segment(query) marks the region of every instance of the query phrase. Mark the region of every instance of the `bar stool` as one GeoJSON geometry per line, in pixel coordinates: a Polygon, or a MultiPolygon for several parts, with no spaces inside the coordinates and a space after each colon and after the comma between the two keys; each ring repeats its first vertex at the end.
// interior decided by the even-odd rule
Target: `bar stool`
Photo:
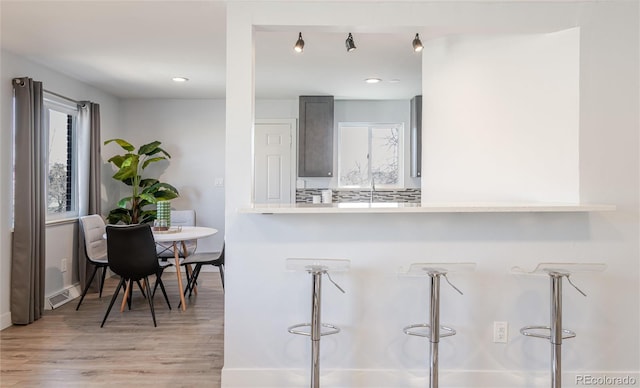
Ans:
{"type": "Polygon", "coordinates": [[[430,373],[429,388],[438,388],[438,349],[441,336],[442,337],[454,336],[457,332],[452,328],[440,325],[440,279],[442,275],[450,286],[462,295],[463,293],[448,280],[447,273],[456,272],[471,271],[475,269],[475,263],[413,263],[404,275],[411,277],[430,277],[430,300],[429,323],[420,323],[407,326],[403,328],[403,332],[408,335],[424,337],[429,338],[430,344],[429,361],[430,359],[430,373]]]}
{"type": "Polygon", "coordinates": [[[350,260],[342,259],[307,259],[291,258],[286,260],[286,266],[288,270],[300,271],[304,271],[312,275],[311,322],[296,324],[288,328],[289,333],[307,336],[311,338],[312,347],[311,368],[311,388],[318,388],[320,379],[320,340],[322,336],[336,334],[340,332],[340,328],[334,325],[321,322],[321,287],[322,275],[326,274],[328,279],[343,293],[346,293],[341,287],[332,280],[329,272],[344,272],[349,270],[350,264],[350,260]]]}
{"type": "Polygon", "coordinates": [[[575,285],[570,279],[570,275],[577,272],[601,272],[606,269],[606,265],[602,263],[585,264],[579,263],[539,263],[533,271],[527,271],[519,267],[512,268],[512,273],[540,275],[548,275],[550,280],[550,326],[542,326],[536,325],[526,326],[520,329],[520,333],[525,336],[546,339],[550,341],[552,353],[551,368],[551,388],[561,388],[561,348],[563,340],[576,337],[576,332],[562,327],[562,279],[564,278],[580,293],[586,297],[586,294],[575,285]]]}

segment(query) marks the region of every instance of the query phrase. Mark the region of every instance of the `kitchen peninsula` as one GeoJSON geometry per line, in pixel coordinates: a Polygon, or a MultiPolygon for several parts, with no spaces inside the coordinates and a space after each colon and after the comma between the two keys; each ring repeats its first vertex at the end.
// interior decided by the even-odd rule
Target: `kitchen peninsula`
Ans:
{"type": "MultiPolygon", "coordinates": [[[[227,25],[227,73],[225,219],[228,272],[225,295],[225,332],[222,387],[308,387],[311,346],[307,338],[288,333],[290,325],[310,319],[309,274],[287,270],[287,258],[349,259],[349,271],[330,274],[346,293],[327,283],[322,290],[322,321],[342,328],[340,333],[322,338],[320,379],[325,387],[427,387],[429,342],[406,336],[402,328],[428,318],[428,281],[404,276],[413,263],[476,263],[474,272],[449,274],[450,280],[464,295],[443,284],[441,295],[441,324],[458,330],[456,335],[441,342],[439,357],[441,387],[548,387],[549,343],[524,340],[519,328],[548,322],[548,278],[516,275],[510,271],[516,265],[531,272],[539,262],[606,263],[606,272],[576,274],[571,280],[584,287],[587,298],[567,286],[564,292],[563,323],[579,335],[567,344],[563,364],[566,382],[583,373],[637,376],[638,352],[638,55],[637,4],[600,2],[463,2],[350,2],[229,2],[227,25]],[[301,29],[308,43],[304,54],[312,53],[311,31],[330,29],[347,34],[352,26],[369,31],[411,31],[405,47],[419,31],[425,47],[422,56],[423,131],[419,205],[379,204],[376,200],[345,204],[334,196],[333,204],[253,205],[253,130],[256,119],[296,118],[297,99],[276,112],[282,101],[260,102],[254,81],[256,38],[263,30],[290,28],[292,46],[301,29]],[[507,343],[494,342],[494,322],[507,322],[507,343]],[[459,32],[426,40],[422,34],[439,25],[459,32]]],[[[330,178],[314,178],[304,189],[340,189],[335,167],[330,178]]],[[[295,96],[326,93],[340,97],[343,93],[318,88],[295,96]]],[[[305,76],[314,77],[309,67],[303,68],[305,76]]]]}
{"type": "Polygon", "coordinates": [[[239,209],[239,213],[276,214],[333,214],[360,213],[503,213],[538,212],[585,212],[612,211],[616,209],[615,205],[599,204],[545,203],[541,202],[482,203],[429,203],[425,204],[393,202],[345,202],[341,203],[319,204],[298,203],[294,204],[255,204],[249,207],[239,209]]]}

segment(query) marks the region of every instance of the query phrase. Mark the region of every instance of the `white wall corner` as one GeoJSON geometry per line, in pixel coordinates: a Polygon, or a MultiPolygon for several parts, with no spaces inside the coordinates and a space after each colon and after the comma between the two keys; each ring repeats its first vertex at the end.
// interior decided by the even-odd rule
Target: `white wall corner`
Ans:
{"type": "Polygon", "coordinates": [[[12,326],[11,313],[12,312],[7,312],[1,315],[0,316],[0,330],[3,330],[11,326],[12,326]]]}

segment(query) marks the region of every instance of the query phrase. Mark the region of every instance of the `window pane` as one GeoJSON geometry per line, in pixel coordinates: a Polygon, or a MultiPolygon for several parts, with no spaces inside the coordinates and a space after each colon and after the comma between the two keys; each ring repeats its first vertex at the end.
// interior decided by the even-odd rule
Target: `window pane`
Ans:
{"type": "Polygon", "coordinates": [[[368,158],[369,150],[368,127],[339,127],[339,186],[364,186],[368,185],[369,179],[369,169],[368,158]]]}
{"type": "Polygon", "coordinates": [[[375,184],[388,185],[397,185],[399,181],[399,132],[397,127],[373,127],[371,131],[372,140],[371,143],[371,166],[372,174],[374,178],[375,184]]]}
{"type": "Polygon", "coordinates": [[[72,124],[71,116],[49,108],[48,113],[49,120],[48,169],[48,213],[63,213],[71,210],[71,192],[72,194],[70,161],[71,141],[70,137],[72,124]]]}

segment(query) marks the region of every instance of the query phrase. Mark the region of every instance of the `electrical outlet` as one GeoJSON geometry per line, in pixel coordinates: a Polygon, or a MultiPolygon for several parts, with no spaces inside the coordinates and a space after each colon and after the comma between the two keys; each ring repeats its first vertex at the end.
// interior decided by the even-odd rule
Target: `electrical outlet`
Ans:
{"type": "Polygon", "coordinates": [[[508,343],[508,322],[500,321],[494,321],[493,329],[493,343],[508,343]]]}
{"type": "Polygon", "coordinates": [[[61,272],[63,272],[63,273],[67,271],[67,259],[65,258],[61,260],[61,272]]]}
{"type": "Polygon", "coordinates": [[[214,187],[223,187],[224,185],[224,179],[219,177],[214,179],[214,187]]]}

